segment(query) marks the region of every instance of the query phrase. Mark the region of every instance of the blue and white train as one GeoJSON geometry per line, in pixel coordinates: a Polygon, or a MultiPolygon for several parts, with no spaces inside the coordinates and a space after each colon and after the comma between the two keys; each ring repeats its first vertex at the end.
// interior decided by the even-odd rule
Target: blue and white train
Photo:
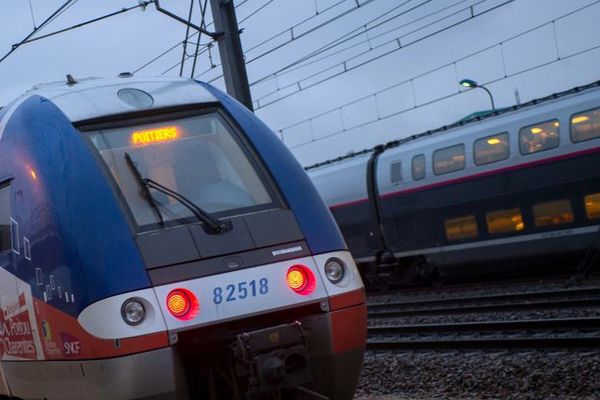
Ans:
{"type": "Polygon", "coordinates": [[[557,268],[578,269],[583,274],[596,264],[600,239],[600,81],[524,104],[485,114],[345,157],[321,163],[308,168],[312,180],[333,213],[362,272],[374,283],[428,280],[438,282],[450,277],[496,276],[523,272],[541,274],[557,268]]]}
{"type": "Polygon", "coordinates": [[[299,393],[316,398],[351,399],[358,381],[366,339],[366,311],[363,283],[334,220],[301,166],[268,128],[239,103],[206,83],[172,78],[142,79],[124,73],[119,78],[76,80],[40,85],[0,111],[0,397],[26,399],[240,399],[279,396],[289,399],[299,393]]]}

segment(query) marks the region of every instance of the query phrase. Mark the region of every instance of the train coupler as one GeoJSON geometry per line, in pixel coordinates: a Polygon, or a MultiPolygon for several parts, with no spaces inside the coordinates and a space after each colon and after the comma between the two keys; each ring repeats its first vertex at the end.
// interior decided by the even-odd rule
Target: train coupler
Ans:
{"type": "Polygon", "coordinates": [[[247,397],[257,396],[270,392],[287,389],[296,389],[312,380],[312,376],[304,332],[300,322],[294,322],[251,332],[239,334],[232,346],[235,363],[236,374],[241,378],[246,378],[248,383],[247,397]]]}

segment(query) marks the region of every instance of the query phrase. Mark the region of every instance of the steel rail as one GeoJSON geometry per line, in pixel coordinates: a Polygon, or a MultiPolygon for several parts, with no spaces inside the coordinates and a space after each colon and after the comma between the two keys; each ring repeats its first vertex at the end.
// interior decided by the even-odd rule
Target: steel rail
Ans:
{"type": "Polygon", "coordinates": [[[412,307],[417,306],[427,306],[440,304],[457,303],[463,304],[467,302],[471,303],[495,301],[518,300],[526,300],[534,298],[557,298],[569,296],[595,296],[600,295],[600,287],[589,288],[569,289],[529,292],[507,293],[487,295],[465,296],[423,300],[413,300],[405,302],[379,303],[368,304],[369,309],[388,308],[406,306],[412,307]]]}
{"type": "Polygon", "coordinates": [[[463,306],[459,305],[455,306],[446,306],[417,309],[400,309],[385,311],[368,313],[368,318],[394,318],[410,316],[445,314],[459,314],[489,312],[521,311],[540,310],[558,308],[593,307],[600,307],[600,297],[586,299],[570,299],[551,301],[526,301],[518,303],[487,304],[479,305],[463,306]]]}
{"type": "Polygon", "coordinates": [[[553,337],[543,338],[529,338],[474,339],[438,340],[411,340],[389,341],[369,341],[366,346],[367,350],[378,351],[427,350],[506,350],[529,349],[597,349],[600,345],[600,337],[579,337],[557,338],[553,337]]]}
{"type": "Polygon", "coordinates": [[[407,312],[426,313],[430,311],[451,311],[455,309],[480,311],[488,307],[493,310],[506,307],[520,309],[535,306],[542,308],[545,303],[554,306],[564,303],[568,306],[579,301],[585,302],[592,299],[600,304],[600,288],[587,288],[585,289],[578,289],[538,292],[506,294],[478,296],[453,297],[444,299],[422,300],[402,302],[368,304],[369,315],[375,317],[383,317],[390,312],[394,314],[407,312]]]}
{"type": "Polygon", "coordinates": [[[545,330],[557,331],[574,330],[596,330],[600,329],[600,318],[567,318],[565,319],[551,319],[529,320],[505,321],[494,321],[474,322],[431,324],[417,324],[393,326],[372,326],[368,327],[368,335],[372,336],[377,335],[393,335],[423,333],[453,333],[464,332],[503,333],[513,331],[522,331],[545,330]]]}

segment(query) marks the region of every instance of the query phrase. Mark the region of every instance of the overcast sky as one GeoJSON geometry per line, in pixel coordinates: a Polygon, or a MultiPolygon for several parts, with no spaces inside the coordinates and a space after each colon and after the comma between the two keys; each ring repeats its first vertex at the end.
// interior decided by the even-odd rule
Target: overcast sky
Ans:
{"type": "MultiPolygon", "coordinates": [[[[485,91],[473,90],[461,93],[457,81],[466,77],[485,83],[494,94],[497,107],[513,105],[517,100],[515,93],[524,101],[600,79],[600,23],[600,0],[236,0],[248,70],[257,112],[279,135],[304,165],[453,122],[475,111],[491,108],[485,91]]],[[[114,76],[121,72],[135,70],[184,39],[185,26],[159,13],[151,5],[144,11],[139,9],[72,31],[22,46],[0,64],[0,104],[6,104],[37,83],[60,80],[68,73],[76,77],[114,76]]],[[[0,54],[4,54],[62,4],[64,0],[9,0],[0,11],[0,54]]],[[[71,7],[40,32],[47,33],[137,4],[137,0],[77,0],[71,7]]],[[[203,36],[195,75],[222,88],[218,52],[214,47],[209,53],[204,45],[210,41],[203,36]]],[[[178,75],[183,49],[180,45],[137,73],[141,75],[178,75]]],[[[189,10],[189,0],[161,1],[162,6],[185,18],[189,10]]],[[[199,6],[196,0],[193,22],[200,23],[199,6]]],[[[190,58],[185,65],[185,76],[190,76],[192,63],[190,58]]],[[[206,22],[213,20],[209,9],[206,22]]],[[[193,44],[187,53],[194,54],[193,44]]]]}

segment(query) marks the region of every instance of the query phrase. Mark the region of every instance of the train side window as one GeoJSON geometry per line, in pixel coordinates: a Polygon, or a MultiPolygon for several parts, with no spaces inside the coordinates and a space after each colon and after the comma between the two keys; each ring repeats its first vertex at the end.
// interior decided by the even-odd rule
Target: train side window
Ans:
{"type": "Polygon", "coordinates": [[[593,139],[600,137],[600,108],[591,110],[573,115],[571,118],[571,126],[570,124],[571,138],[572,142],[576,143],[593,139]]]}
{"type": "Polygon", "coordinates": [[[474,238],[478,236],[478,231],[476,219],[473,215],[470,215],[462,217],[453,219],[444,220],[446,236],[449,241],[464,239],[474,238]]]}
{"type": "Polygon", "coordinates": [[[433,153],[433,162],[434,174],[439,175],[454,172],[465,168],[465,148],[464,144],[460,144],[438,150],[433,153]]]}
{"type": "Polygon", "coordinates": [[[482,138],[475,141],[474,146],[474,160],[476,165],[483,165],[507,159],[509,156],[509,136],[507,132],[482,138]]]}
{"type": "Polygon", "coordinates": [[[520,209],[518,208],[490,212],[486,214],[487,227],[490,234],[498,234],[505,233],[522,231],[525,227],[520,209]]]}
{"type": "Polygon", "coordinates": [[[574,218],[570,200],[566,199],[555,201],[540,203],[533,206],[535,226],[540,227],[544,227],[569,223],[573,222],[574,218]]]}
{"type": "Polygon", "coordinates": [[[390,168],[390,180],[392,184],[397,184],[401,182],[402,180],[402,162],[400,161],[395,161],[391,163],[390,168]]]}
{"type": "Polygon", "coordinates": [[[3,252],[11,249],[11,218],[10,185],[7,185],[0,188],[0,251],[3,252]]]}
{"type": "Polygon", "coordinates": [[[600,192],[595,194],[587,195],[584,199],[585,206],[588,219],[595,219],[600,218],[600,192]]]}
{"type": "Polygon", "coordinates": [[[547,121],[521,128],[519,133],[520,143],[520,150],[521,154],[529,154],[550,149],[555,148],[559,145],[559,130],[560,124],[558,119],[547,121]]]}
{"type": "Polygon", "coordinates": [[[426,165],[425,156],[424,154],[420,154],[415,156],[412,158],[412,176],[414,180],[420,180],[425,178],[426,172],[426,165]]]}

